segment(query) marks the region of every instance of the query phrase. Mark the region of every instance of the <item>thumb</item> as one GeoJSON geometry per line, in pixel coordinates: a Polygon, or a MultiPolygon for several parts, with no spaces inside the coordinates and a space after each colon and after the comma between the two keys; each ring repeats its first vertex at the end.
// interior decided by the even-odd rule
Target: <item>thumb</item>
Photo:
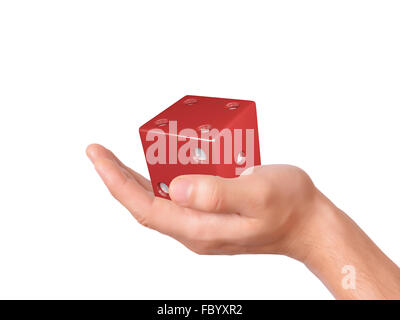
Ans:
{"type": "Polygon", "coordinates": [[[179,205],[205,211],[212,212],[239,213],[243,205],[251,196],[249,193],[249,186],[244,185],[244,181],[241,177],[229,179],[208,175],[184,175],[175,178],[170,184],[169,193],[172,200],[179,205]]]}

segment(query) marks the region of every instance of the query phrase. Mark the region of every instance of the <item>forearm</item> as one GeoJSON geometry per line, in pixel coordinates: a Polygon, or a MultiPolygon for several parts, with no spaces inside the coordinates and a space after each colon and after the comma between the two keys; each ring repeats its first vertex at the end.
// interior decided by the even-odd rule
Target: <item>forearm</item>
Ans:
{"type": "Polygon", "coordinates": [[[326,286],[337,299],[400,299],[400,270],[373,242],[347,215],[336,207],[325,196],[321,195],[316,206],[317,210],[310,219],[306,234],[302,234],[302,248],[300,254],[301,258],[305,264],[326,286]]]}

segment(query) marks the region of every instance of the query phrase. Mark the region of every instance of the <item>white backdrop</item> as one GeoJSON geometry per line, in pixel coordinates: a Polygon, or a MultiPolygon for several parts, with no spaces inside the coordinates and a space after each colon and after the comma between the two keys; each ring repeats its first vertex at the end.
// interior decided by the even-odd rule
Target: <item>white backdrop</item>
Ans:
{"type": "Polygon", "coordinates": [[[285,257],[262,255],[232,256],[198,256],[170,238],[142,227],[110,196],[85,155],[86,144],[102,142],[136,170],[148,176],[138,132],[139,126],[186,94],[190,94],[255,100],[257,104],[263,163],[290,163],[304,168],[312,177],[317,186],[337,205],[348,213],[396,263],[400,263],[399,237],[400,209],[399,195],[400,163],[399,138],[400,76],[400,3],[395,1],[124,1],[0,1],[0,192],[0,298],[182,298],[271,299],[278,298],[331,299],[331,295],[315,277],[300,263],[285,257]]]}

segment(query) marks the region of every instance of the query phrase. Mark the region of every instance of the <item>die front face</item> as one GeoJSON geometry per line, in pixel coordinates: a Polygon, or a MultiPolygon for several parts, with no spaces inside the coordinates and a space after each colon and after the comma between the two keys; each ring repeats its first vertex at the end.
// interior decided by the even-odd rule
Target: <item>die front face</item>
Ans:
{"type": "Polygon", "coordinates": [[[171,181],[177,176],[187,174],[208,174],[229,178],[237,176],[246,168],[260,164],[259,143],[255,103],[253,101],[192,96],[185,96],[142,126],[139,130],[154,192],[156,196],[168,198],[168,187],[171,181]]]}

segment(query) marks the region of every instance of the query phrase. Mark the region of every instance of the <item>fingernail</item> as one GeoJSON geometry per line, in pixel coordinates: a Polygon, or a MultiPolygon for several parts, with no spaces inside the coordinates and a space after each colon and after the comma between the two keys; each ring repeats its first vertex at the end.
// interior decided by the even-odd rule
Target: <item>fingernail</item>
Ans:
{"type": "Polygon", "coordinates": [[[178,179],[173,182],[170,189],[170,195],[172,199],[176,202],[181,204],[185,204],[188,203],[193,187],[192,183],[187,179],[181,178],[183,179],[178,179]]]}

